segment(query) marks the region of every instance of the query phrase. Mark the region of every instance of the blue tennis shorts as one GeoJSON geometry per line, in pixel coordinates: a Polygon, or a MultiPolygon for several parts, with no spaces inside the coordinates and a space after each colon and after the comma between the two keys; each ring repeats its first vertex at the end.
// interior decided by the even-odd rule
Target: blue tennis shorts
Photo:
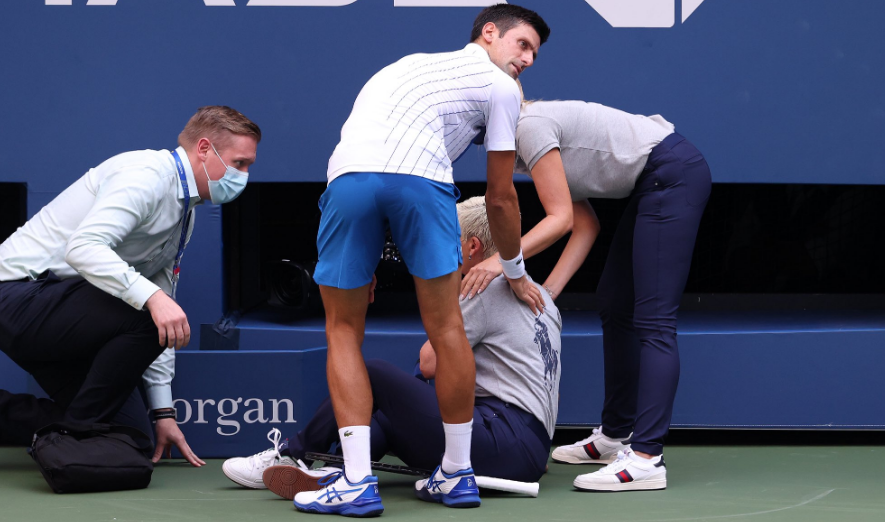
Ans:
{"type": "Polygon", "coordinates": [[[386,231],[389,227],[395,243],[410,273],[422,279],[436,278],[456,271],[462,261],[460,233],[456,204],[461,195],[455,185],[438,182],[414,175],[386,173],[348,173],[333,180],[320,198],[319,205],[322,214],[317,240],[319,259],[313,278],[318,284],[343,289],[354,289],[370,283],[383,251],[386,231]]]}

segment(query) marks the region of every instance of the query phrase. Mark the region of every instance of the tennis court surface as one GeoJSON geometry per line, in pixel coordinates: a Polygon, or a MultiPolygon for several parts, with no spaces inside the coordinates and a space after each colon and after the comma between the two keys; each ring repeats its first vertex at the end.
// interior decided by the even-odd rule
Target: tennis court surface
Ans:
{"type": "MultiPolygon", "coordinates": [[[[481,509],[457,510],[418,501],[412,492],[414,477],[379,472],[385,520],[458,521],[537,520],[547,522],[584,521],[690,521],[713,520],[792,521],[885,521],[885,446],[786,446],[669,446],[665,455],[668,465],[668,489],[654,492],[586,493],[574,490],[571,484],[576,474],[592,471],[597,466],[575,466],[551,463],[547,474],[541,479],[538,499],[484,491],[481,509]]],[[[23,448],[0,448],[0,521],[68,522],[129,521],[235,521],[252,522],[301,519],[323,521],[334,517],[296,512],[291,503],[265,491],[243,489],[228,480],[221,472],[222,460],[207,460],[207,466],[195,470],[183,461],[165,461],[156,467],[149,489],[106,493],[54,495],[23,448]]]]}

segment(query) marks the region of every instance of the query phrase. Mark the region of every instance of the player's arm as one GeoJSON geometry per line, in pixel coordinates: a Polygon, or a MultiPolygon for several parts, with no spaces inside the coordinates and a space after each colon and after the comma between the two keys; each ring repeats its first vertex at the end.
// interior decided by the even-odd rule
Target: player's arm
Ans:
{"type": "MultiPolygon", "coordinates": [[[[573,207],[558,147],[544,155],[536,164],[532,170],[532,178],[541,203],[545,210],[546,216],[522,238],[521,243],[524,257],[527,259],[548,248],[572,229],[573,221],[573,207]]],[[[472,297],[486,288],[490,282],[502,272],[500,257],[496,254],[471,269],[462,280],[461,297],[472,297]]]]}
{"type": "MultiPolygon", "coordinates": [[[[499,251],[502,260],[511,260],[520,255],[520,217],[517,197],[512,177],[515,160],[515,151],[488,151],[486,206],[491,235],[499,251]]],[[[524,274],[516,279],[507,278],[511,287],[518,298],[526,303],[537,316],[544,304],[539,290],[528,279],[524,274]]]]}
{"type": "Polygon", "coordinates": [[[486,198],[487,212],[491,234],[500,254],[502,259],[513,259],[520,253],[521,222],[517,196],[512,178],[515,159],[515,151],[488,151],[487,170],[487,187],[486,198]]]}

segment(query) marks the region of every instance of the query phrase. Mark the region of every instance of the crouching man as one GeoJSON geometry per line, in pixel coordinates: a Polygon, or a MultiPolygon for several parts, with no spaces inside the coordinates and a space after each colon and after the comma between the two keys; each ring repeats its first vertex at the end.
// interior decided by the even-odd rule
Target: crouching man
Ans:
{"type": "Polygon", "coordinates": [[[146,410],[151,409],[156,420],[156,461],[174,444],[194,467],[204,464],[188,446],[175,421],[171,389],[174,372],[174,350],[189,344],[190,329],[186,314],[174,300],[183,251],[194,228],[194,207],[209,200],[216,205],[234,200],[245,187],[261,134],[258,126],[236,110],[222,106],[201,107],[187,123],[174,150],[143,150],[120,154],[89,170],[0,245],[0,349],[37,381],[50,399],[0,390],[0,444],[28,445],[36,429],[55,422],[89,426],[97,422],[133,426],[148,435],[153,431],[146,410]],[[137,387],[142,376],[148,401],[147,408],[137,387]]]}

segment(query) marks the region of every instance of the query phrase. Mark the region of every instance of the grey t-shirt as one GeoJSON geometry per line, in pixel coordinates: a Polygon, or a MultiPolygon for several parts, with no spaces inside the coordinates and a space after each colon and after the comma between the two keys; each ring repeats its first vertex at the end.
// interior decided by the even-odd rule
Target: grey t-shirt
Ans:
{"type": "Polygon", "coordinates": [[[497,398],[517,406],[538,418],[552,438],[558,411],[562,322],[560,312],[544,289],[533,282],[541,291],[547,309],[537,319],[530,308],[516,297],[505,278],[499,275],[481,294],[460,303],[468,340],[474,351],[476,362],[476,396],[497,398]]]}
{"type": "Polygon", "coordinates": [[[559,148],[573,202],[588,198],[623,198],[630,194],[646,163],[650,151],[666,137],[674,132],[674,126],[659,115],[649,117],[631,114],[598,104],[579,101],[539,101],[525,104],[518,123],[516,139],[518,158],[516,172],[528,175],[539,159],[554,148],[559,148]]]}

